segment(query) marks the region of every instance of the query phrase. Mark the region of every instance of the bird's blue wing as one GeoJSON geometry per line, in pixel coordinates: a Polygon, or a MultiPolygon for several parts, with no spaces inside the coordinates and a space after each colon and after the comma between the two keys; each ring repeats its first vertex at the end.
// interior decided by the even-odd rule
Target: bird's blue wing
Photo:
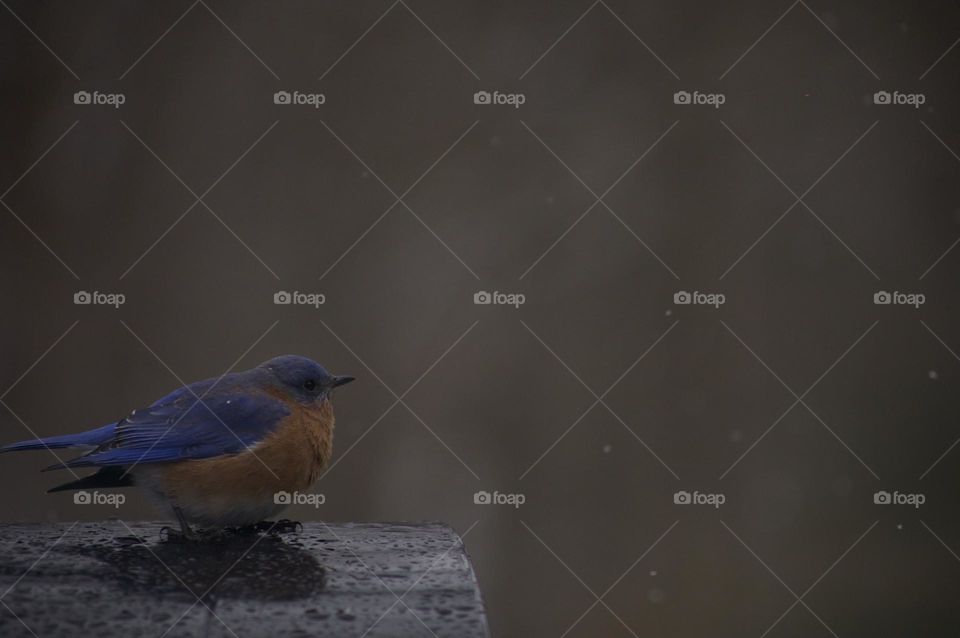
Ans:
{"type": "Polygon", "coordinates": [[[113,438],[87,454],[50,468],[100,466],[166,462],[202,458],[239,453],[254,445],[277,428],[282,419],[290,414],[290,409],[281,401],[269,395],[230,392],[204,397],[200,402],[191,394],[166,397],[167,402],[160,401],[147,408],[136,411],[117,424],[113,438]]]}

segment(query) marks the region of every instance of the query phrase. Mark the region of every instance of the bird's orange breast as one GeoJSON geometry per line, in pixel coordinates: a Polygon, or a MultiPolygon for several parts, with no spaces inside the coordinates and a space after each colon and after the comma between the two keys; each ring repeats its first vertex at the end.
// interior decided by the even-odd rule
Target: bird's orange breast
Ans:
{"type": "Polygon", "coordinates": [[[305,491],[316,481],[331,457],[334,425],[333,408],[327,399],[318,407],[307,407],[294,403],[288,403],[292,413],[279,424],[277,428],[254,447],[234,455],[206,459],[190,460],[163,466],[160,470],[160,490],[174,503],[202,505],[209,508],[226,507],[234,500],[260,501],[270,499],[279,491],[305,491]]]}

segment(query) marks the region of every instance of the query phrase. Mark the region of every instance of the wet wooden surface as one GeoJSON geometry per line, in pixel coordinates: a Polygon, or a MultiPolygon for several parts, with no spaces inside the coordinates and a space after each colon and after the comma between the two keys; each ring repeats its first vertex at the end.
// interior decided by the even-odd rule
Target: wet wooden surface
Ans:
{"type": "Polygon", "coordinates": [[[189,544],[169,542],[161,531],[164,523],[111,521],[101,523],[0,525],[0,636],[53,638],[64,636],[210,636],[234,638],[304,636],[426,636],[487,637],[486,621],[477,582],[458,534],[444,524],[343,524],[305,523],[302,529],[278,534],[248,533],[231,535],[215,543],[189,544]]]}

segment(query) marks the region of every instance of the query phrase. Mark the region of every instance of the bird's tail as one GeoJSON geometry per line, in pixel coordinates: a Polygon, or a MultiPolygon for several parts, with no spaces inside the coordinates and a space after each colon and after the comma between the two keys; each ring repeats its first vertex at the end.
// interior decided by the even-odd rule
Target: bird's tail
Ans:
{"type": "Polygon", "coordinates": [[[132,477],[125,472],[124,468],[117,466],[106,466],[95,473],[86,477],[57,486],[48,490],[48,493],[61,491],[100,488],[110,488],[125,487],[133,485],[132,477]]]}
{"type": "Polygon", "coordinates": [[[112,423],[101,427],[75,434],[33,439],[19,442],[0,447],[0,452],[46,449],[55,449],[73,447],[98,446],[112,438],[116,424],[112,423]]]}

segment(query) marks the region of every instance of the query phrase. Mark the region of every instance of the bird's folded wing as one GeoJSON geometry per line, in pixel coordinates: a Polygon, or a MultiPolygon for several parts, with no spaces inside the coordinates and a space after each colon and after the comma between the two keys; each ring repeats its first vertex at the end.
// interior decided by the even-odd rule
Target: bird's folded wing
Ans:
{"type": "Polygon", "coordinates": [[[177,397],[173,402],[154,405],[134,412],[116,425],[114,437],[87,454],[50,468],[101,466],[153,463],[205,458],[239,453],[255,445],[277,427],[291,411],[283,402],[269,395],[231,393],[199,399],[193,395],[177,397]]]}

